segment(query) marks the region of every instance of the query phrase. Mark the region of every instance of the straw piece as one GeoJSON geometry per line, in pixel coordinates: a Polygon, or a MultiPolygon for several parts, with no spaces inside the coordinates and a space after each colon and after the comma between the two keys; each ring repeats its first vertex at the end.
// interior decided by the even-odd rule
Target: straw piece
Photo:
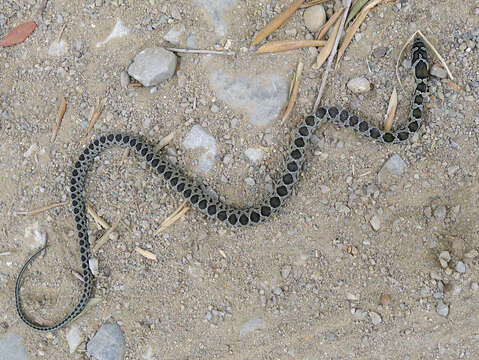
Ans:
{"type": "Polygon", "coordinates": [[[284,113],[280,124],[283,125],[284,123],[289,117],[293,109],[295,102],[296,101],[299,89],[299,85],[301,80],[302,73],[304,65],[302,62],[299,62],[297,66],[296,72],[293,79],[292,84],[293,84],[288,104],[284,113]]]}
{"type": "Polygon", "coordinates": [[[94,220],[97,225],[99,231],[100,230],[105,229],[109,229],[111,226],[103,219],[97,214],[95,210],[91,205],[92,204],[87,204],[87,211],[94,220]]]}
{"type": "Polygon", "coordinates": [[[337,21],[332,33],[330,37],[327,42],[326,46],[323,47],[317,57],[316,63],[311,67],[314,69],[319,69],[324,63],[330,54],[331,54],[333,46],[337,37],[339,37],[338,35],[341,23],[337,21]]]}
{"type": "Polygon", "coordinates": [[[293,4],[291,5],[284,11],[273,19],[264,29],[259,32],[253,40],[251,45],[254,46],[261,42],[263,40],[286,22],[294,13],[304,2],[304,0],[295,0],[293,4]]]}
{"type": "Polygon", "coordinates": [[[85,141],[88,136],[90,132],[93,128],[96,122],[100,116],[103,110],[103,108],[106,103],[107,98],[105,98],[100,101],[100,100],[97,101],[97,105],[94,109],[90,119],[89,126],[84,136],[83,137],[83,141],[85,141]]]}
{"type": "Polygon", "coordinates": [[[67,205],[68,203],[68,201],[64,201],[66,202],[62,202],[49,205],[35,209],[27,211],[19,211],[15,213],[18,215],[35,215],[40,213],[51,209],[54,208],[67,205]]]}
{"type": "Polygon", "coordinates": [[[265,44],[256,50],[256,54],[269,53],[282,52],[301,48],[310,47],[317,47],[326,45],[326,41],[318,40],[280,40],[278,41],[272,41],[265,44]]]}
{"type": "Polygon", "coordinates": [[[67,105],[65,97],[62,96],[62,98],[57,115],[56,123],[55,123],[50,141],[53,143],[55,140],[61,124],[64,114],[66,110],[66,105],[67,105]]]}
{"type": "Polygon", "coordinates": [[[187,202],[186,199],[176,210],[161,223],[159,229],[153,234],[156,236],[174,223],[186,213],[190,208],[186,206],[187,202]]]}
{"type": "Polygon", "coordinates": [[[343,55],[346,49],[350,43],[354,35],[366,17],[369,11],[378,4],[384,0],[372,0],[363,8],[361,12],[353,23],[349,28],[344,37],[343,41],[339,50],[338,51],[338,56],[336,62],[336,68],[339,62],[343,55]]]}
{"type": "Polygon", "coordinates": [[[343,7],[334,13],[330,18],[322,27],[319,33],[318,32],[317,40],[320,40],[325,36],[329,29],[336,21],[343,12],[345,8],[343,7]]]}
{"type": "Polygon", "coordinates": [[[109,239],[110,234],[116,229],[119,224],[120,220],[119,218],[103,235],[97,242],[93,248],[93,253],[96,253],[109,239]]]}
{"type": "Polygon", "coordinates": [[[237,54],[233,51],[221,51],[213,50],[193,49],[172,48],[165,48],[168,50],[174,52],[181,53],[185,53],[206,54],[213,54],[222,55],[233,56],[237,54]]]}
{"type": "Polygon", "coordinates": [[[157,255],[149,251],[143,249],[137,246],[135,249],[136,253],[137,252],[144,257],[149,259],[152,260],[157,261],[157,255]]]}
{"type": "Polygon", "coordinates": [[[398,103],[398,100],[396,88],[394,86],[389,102],[385,120],[384,123],[384,130],[386,131],[390,131],[392,127],[392,123],[395,116],[396,111],[398,103]]]}

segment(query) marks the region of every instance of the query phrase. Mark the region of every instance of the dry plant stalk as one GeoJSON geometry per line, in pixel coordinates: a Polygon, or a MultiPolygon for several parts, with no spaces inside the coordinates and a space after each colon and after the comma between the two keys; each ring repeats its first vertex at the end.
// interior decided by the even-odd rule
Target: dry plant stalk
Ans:
{"type": "Polygon", "coordinates": [[[254,46],[261,42],[263,40],[286,22],[294,13],[304,2],[304,0],[295,0],[293,4],[288,7],[287,9],[277,16],[262,30],[257,34],[253,40],[251,45],[254,46]]]}
{"type": "Polygon", "coordinates": [[[187,202],[186,199],[178,208],[161,223],[159,228],[154,234],[155,236],[162,232],[167,228],[173,224],[187,212],[190,208],[186,206],[187,202]]]}
{"type": "Polygon", "coordinates": [[[306,8],[323,3],[328,1],[330,0],[314,0],[307,2],[300,6],[301,9],[306,8]]]}
{"type": "Polygon", "coordinates": [[[319,69],[324,63],[327,59],[329,55],[330,55],[337,36],[338,36],[340,27],[340,21],[337,21],[334,29],[331,35],[331,36],[328,40],[326,46],[323,47],[317,57],[316,63],[311,67],[314,69],[319,69]]]}
{"type": "Polygon", "coordinates": [[[296,101],[299,89],[299,85],[301,80],[302,73],[304,66],[303,62],[299,62],[297,66],[296,72],[293,79],[292,83],[292,87],[288,104],[282,116],[281,125],[285,124],[284,123],[289,117],[294,107],[295,101],[296,101]]]}
{"type": "Polygon", "coordinates": [[[97,226],[98,230],[107,229],[111,228],[110,227],[110,225],[96,213],[95,209],[88,203],[87,206],[87,211],[89,215],[93,218],[97,226]]]}
{"type": "Polygon", "coordinates": [[[369,0],[356,0],[352,5],[350,12],[346,21],[346,24],[348,24],[358,13],[366,4],[369,0]]]}
{"type": "Polygon", "coordinates": [[[237,54],[233,51],[223,51],[213,50],[193,49],[172,48],[165,48],[168,50],[173,52],[182,53],[206,54],[213,54],[222,55],[233,56],[237,54]]]}
{"type": "Polygon", "coordinates": [[[152,260],[157,261],[157,255],[149,251],[143,249],[137,246],[135,249],[135,251],[139,253],[142,256],[148,259],[152,260]]]}
{"type": "Polygon", "coordinates": [[[155,146],[155,150],[158,151],[159,151],[167,145],[172,141],[176,133],[176,129],[175,131],[173,131],[168,135],[162,138],[158,144],[158,145],[155,146]]]}
{"type": "Polygon", "coordinates": [[[66,201],[49,205],[35,209],[28,211],[19,211],[15,213],[18,215],[35,215],[40,213],[57,207],[64,206],[68,204],[68,200],[66,201]]]}
{"type": "Polygon", "coordinates": [[[272,41],[265,44],[256,50],[256,54],[269,53],[282,52],[301,48],[310,47],[317,47],[326,45],[326,41],[320,40],[279,40],[277,41],[272,41]]]}
{"type": "Polygon", "coordinates": [[[385,0],[372,0],[364,7],[353,23],[349,28],[344,37],[343,41],[339,50],[338,51],[338,56],[336,62],[336,68],[338,65],[340,60],[344,54],[346,49],[350,43],[354,35],[364,20],[369,11],[378,4],[385,0]]]}
{"type": "Polygon", "coordinates": [[[106,103],[107,98],[105,98],[100,101],[98,99],[97,104],[94,109],[92,115],[90,119],[89,126],[83,138],[83,141],[85,141],[91,131],[99,118],[103,110],[103,108],[106,103]]]}
{"type": "Polygon", "coordinates": [[[398,100],[396,88],[394,86],[389,102],[387,111],[386,116],[383,127],[385,131],[390,131],[392,127],[392,123],[395,116],[396,111],[398,103],[398,100]]]}
{"type": "Polygon", "coordinates": [[[342,8],[339,10],[331,16],[329,20],[323,25],[319,33],[318,32],[317,40],[321,40],[326,34],[329,29],[336,21],[343,12],[345,8],[342,8]]]}
{"type": "Polygon", "coordinates": [[[53,143],[55,140],[61,124],[66,108],[67,103],[65,97],[62,96],[62,98],[57,115],[56,123],[55,123],[50,141],[53,143]]]}
{"type": "Polygon", "coordinates": [[[96,253],[109,239],[110,234],[116,229],[120,222],[120,219],[117,219],[117,220],[103,235],[97,242],[93,248],[93,252],[96,253]]]}

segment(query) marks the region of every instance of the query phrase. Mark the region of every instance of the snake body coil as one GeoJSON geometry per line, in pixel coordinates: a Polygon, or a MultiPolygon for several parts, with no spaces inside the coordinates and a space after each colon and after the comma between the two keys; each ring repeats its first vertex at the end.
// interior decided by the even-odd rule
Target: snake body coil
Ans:
{"type": "Polygon", "coordinates": [[[236,208],[214,199],[203,192],[198,184],[187,177],[181,169],[169,163],[165,156],[155,153],[152,148],[136,137],[119,134],[113,134],[102,136],[90,143],[80,156],[74,167],[70,184],[71,200],[80,251],[83,281],[83,291],[80,300],[71,313],[58,323],[50,326],[43,326],[28,320],[22,310],[20,296],[20,287],[22,276],[26,268],[43,249],[36,252],[26,263],[21,270],[16,281],[15,294],[17,312],[22,320],[33,329],[44,331],[51,331],[61,328],[81,313],[91,295],[93,275],[89,267],[90,250],[84,193],[85,176],[95,157],[104,150],[114,146],[119,146],[131,149],[147,162],[155,172],[162,176],[168,184],[190,202],[192,206],[200,211],[208,217],[213,218],[232,226],[244,226],[257,224],[268,218],[278,210],[290,194],[297,180],[305,158],[304,155],[310,141],[310,137],[319,125],[325,122],[333,122],[343,127],[350,128],[375,141],[386,143],[405,143],[420,128],[423,104],[427,89],[428,65],[426,47],[420,39],[415,39],[412,49],[412,62],[416,83],[416,87],[413,96],[409,119],[405,127],[394,132],[380,130],[348,112],[334,107],[321,107],[313,114],[303,119],[298,126],[285,162],[285,168],[271,195],[259,206],[243,209],[236,208]]]}

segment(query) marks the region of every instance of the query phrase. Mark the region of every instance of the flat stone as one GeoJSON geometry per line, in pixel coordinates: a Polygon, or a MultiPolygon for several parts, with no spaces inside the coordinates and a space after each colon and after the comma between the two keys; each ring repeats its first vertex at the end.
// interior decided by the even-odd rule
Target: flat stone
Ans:
{"type": "Polygon", "coordinates": [[[431,68],[430,70],[430,74],[435,77],[442,79],[446,78],[447,77],[447,73],[445,69],[442,67],[438,65],[434,64],[431,68]]]}
{"type": "Polygon", "coordinates": [[[227,34],[228,28],[226,17],[226,11],[230,8],[235,4],[236,0],[193,0],[193,3],[202,9],[210,20],[211,20],[215,28],[215,31],[218,36],[224,36],[227,34]]]}
{"type": "Polygon", "coordinates": [[[318,32],[323,25],[326,21],[326,13],[322,5],[316,5],[310,7],[305,10],[303,15],[304,21],[306,26],[310,32],[318,32]]]}
{"type": "Polygon", "coordinates": [[[119,326],[115,323],[105,323],[98,331],[92,339],[87,343],[87,351],[88,355],[98,360],[123,360],[125,351],[125,337],[123,332],[119,326]]]}
{"type": "Polygon", "coordinates": [[[216,70],[210,77],[210,85],[216,91],[216,96],[237,111],[246,112],[249,119],[254,125],[262,127],[269,124],[278,117],[287,100],[289,88],[288,82],[283,78],[277,75],[262,75],[244,74],[235,76],[222,70],[216,70]]]}
{"type": "Polygon", "coordinates": [[[197,170],[204,173],[210,170],[213,166],[215,161],[216,151],[216,141],[214,137],[209,134],[199,125],[194,125],[189,132],[184,140],[183,145],[186,150],[194,150],[200,148],[204,150],[199,159],[198,166],[197,170]]]}
{"type": "Polygon", "coordinates": [[[368,92],[371,88],[370,82],[365,78],[363,77],[358,77],[352,79],[348,81],[347,85],[348,89],[354,93],[359,94],[368,92]]]}
{"type": "Polygon", "coordinates": [[[1,337],[0,338],[0,360],[28,360],[28,355],[24,347],[22,339],[16,335],[12,333],[8,333],[1,337]]]}
{"type": "Polygon", "coordinates": [[[378,47],[374,49],[372,53],[373,57],[377,58],[381,58],[385,56],[387,52],[387,48],[383,47],[378,47]]]}
{"type": "Polygon", "coordinates": [[[445,304],[441,301],[440,300],[437,306],[436,311],[440,316],[447,317],[447,316],[449,312],[449,306],[445,304]]]}
{"type": "Polygon", "coordinates": [[[154,86],[172,77],[176,69],[177,61],[176,55],[169,51],[162,48],[146,48],[135,56],[134,62],[128,67],[128,74],[145,86],[154,86]]]}
{"type": "Polygon", "coordinates": [[[264,322],[262,319],[258,318],[253,318],[243,323],[240,328],[240,335],[244,335],[251,332],[262,329],[264,326],[264,322]]]}

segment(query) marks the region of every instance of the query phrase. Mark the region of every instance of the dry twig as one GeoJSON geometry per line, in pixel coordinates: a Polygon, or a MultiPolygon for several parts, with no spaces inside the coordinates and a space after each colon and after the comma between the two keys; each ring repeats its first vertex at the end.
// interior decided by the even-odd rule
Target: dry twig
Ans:
{"type": "Polygon", "coordinates": [[[279,40],[277,41],[272,41],[265,44],[256,50],[257,54],[267,53],[282,52],[301,48],[310,47],[317,47],[326,45],[326,41],[320,40],[279,40]]]}
{"type": "Polygon", "coordinates": [[[324,63],[328,57],[330,55],[337,38],[339,39],[339,31],[341,24],[338,20],[336,24],[336,25],[330,37],[327,42],[326,46],[323,47],[317,57],[316,62],[312,67],[314,69],[319,69],[324,63]]]}
{"type": "Polygon", "coordinates": [[[257,34],[253,40],[251,45],[254,46],[261,42],[263,40],[286,22],[294,13],[304,2],[304,0],[295,0],[293,4],[288,7],[287,9],[277,16],[262,30],[257,34]]]}
{"type": "Polygon", "coordinates": [[[190,208],[186,205],[187,201],[185,200],[176,210],[161,223],[159,229],[153,234],[156,236],[174,223],[186,213],[190,208]]]}
{"type": "Polygon", "coordinates": [[[19,215],[35,215],[40,213],[57,207],[64,206],[68,204],[68,200],[66,201],[49,205],[35,209],[28,211],[17,211],[16,214],[19,215]]]}
{"type": "Polygon", "coordinates": [[[137,252],[144,257],[149,259],[152,260],[156,261],[157,259],[157,255],[149,251],[143,249],[137,246],[135,249],[136,253],[137,252]]]}
{"type": "Polygon", "coordinates": [[[111,228],[110,227],[110,225],[96,213],[95,209],[88,203],[87,206],[87,211],[89,215],[93,218],[97,226],[98,230],[107,229],[111,228]]]}
{"type": "MultiPolygon", "coordinates": [[[[331,53],[325,70],[318,95],[315,102],[313,109],[313,113],[316,113],[320,101],[324,90],[329,72],[330,71],[332,62],[336,53],[340,37],[341,36],[337,36],[331,53]]],[[[349,11],[349,9],[351,5],[351,0],[348,0],[346,6],[341,23],[340,28],[341,29],[345,28],[344,27],[345,21],[349,11]]]]}
{"type": "Polygon", "coordinates": [[[62,96],[62,98],[57,115],[56,123],[55,123],[50,141],[53,143],[55,140],[61,124],[64,114],[66,110],[66,105],[67,105],[65,97],[62,96]]]}
{"type": "Polygon", "coordinates": [[[93,248],[93,253],[96,253],[109,239],[110,234],[116,229],[119,224],[120,220],[121,219],[117,219],[117,220],[103,235],[97,242],[93,248]]]}
{"type": "Polygon", "coordinates": [[[339,16],[343,13],[344,9],[345,8],[341,8],[333,14],[330,18],[321,28],[320,32],[318,33],[317,40],[321,40],[326,34],[331,26],[335,23],[339,16]]]}
{"type": "Polygon", "coordinates": [[[285,124],[284,123],[289,117],[293,109],[297,96],[299,90],[299,86],[301,79],[303,69],[304,65],[302,62],[299,62],[297,66],[296,72],[293,78],[292,84],[292,88],[290,92],[290,96],[288,104],[284,112],[283,117],[282,115],[281,125],[285,124]]]}
{"type": "Polygon", "coordinates": [[[234,56],[237,54],[233,51],[222,51],[212,50],[192,49],[172,48],[165,48],[168,50],[173,52],[182,53],[186,53],[207,54],[214,54],[221,55],[234,56]]]}
{"type": "Polygon", "coordinates": [[[99,118],[103,110],[103,108],[106,103],[107,98],[105,98],[101,100],[100,99],[97,101],[97,105],[93,108],[92,114],[90,118],[89,126],[83,138],[83,141],[85,141],[91,131],[99,118]]]}

